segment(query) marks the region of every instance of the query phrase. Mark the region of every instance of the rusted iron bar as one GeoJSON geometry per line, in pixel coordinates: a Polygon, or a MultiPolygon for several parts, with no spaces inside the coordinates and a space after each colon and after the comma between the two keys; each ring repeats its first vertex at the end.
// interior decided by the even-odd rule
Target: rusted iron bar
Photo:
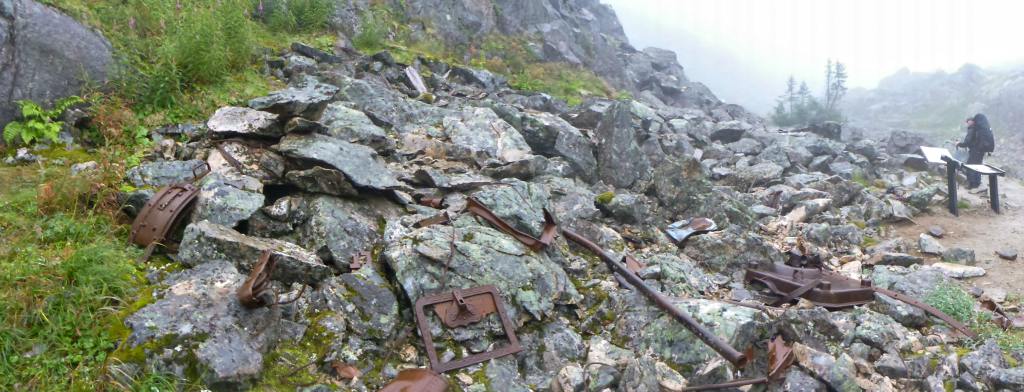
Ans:
{"type": "Polygon", "coordinates": [[[942,320],[965,335],[971,338],[976,338],[977,334],[971,330],[965,325],[950,316],[931,306],[906,295],[890,290],[875,286],[873,287],[875,292],[886,295],[923,310],[928,313],[942,320]]]}
{"type": "Polygon", "coordinates": [[[624,279],[635,288],[643,293],[657,305],[682,324],[706,344],[730,362],[737,367],[743,367],[747,362],[747,356],[734,348],[713,333],[694,319],[690,315],[676,307],[661,293],[647,285],[638,275],[634,273],[623,263],[615,259],[598,245],[570,230],[563,228],[562,233],[566,238],[580,245],[601,258],[613,271],[624,279]]]}
{"type": "Polygon", "coordinates": [[[466,210],[484,219],[500,230],[512,236],[525,245],[535,251],[539,251],[550,244],[553,240],[557,231],[557,226],[552,216],[547,209],[543,209],[545,224],[539,239],[521,231],[515,228],[494,213],[474,197],[469,197],[467,200],[466,210]]]}

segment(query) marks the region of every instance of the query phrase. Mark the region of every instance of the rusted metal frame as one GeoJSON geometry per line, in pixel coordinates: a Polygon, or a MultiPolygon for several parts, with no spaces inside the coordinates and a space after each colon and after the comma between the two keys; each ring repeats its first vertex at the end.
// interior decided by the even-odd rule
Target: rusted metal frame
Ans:
{"type": "Polygon", "coordinates": [[[771,306],[780,306],[789,302],[802,296],[812,289],[818,286],[822,281],[821,279],[814,279],[800,287],[794,290],[775,301],[771,306]]]}
{"type": "Polygon", "coordinates": [[[931,306],[906,295],[876,286],[874,289],[875,292],[886,295],[920,309],[942,320],[963,334],[971,338],[976,338],[977,334],[971,330],[965,325],[950,316],[931,306]]]}
{"type": "MultiPolygon", "coordinates": [[[[523,349],[515,333],[515,327],[502,305],[500,294],[495,286],[488,285],[463,290],[421,297],[414,303],[414,311],[417,320],[417,324],[432,370],[441,373],[462,368],[496,358],[517,353],[523,349]],[[449,319],[445,315],[454,307],[459,311],[467,311],[466,307],[460,309],[458,302],[460,295],[464,302],[477,306],[488,299],[480,300],[474,298],[480,296],[489,297],[493,304],[493,311],[497,313],[508,341],[506,345],[499,347],[493,350],[446,362],[441,362],[433,342],[431,330],[425,309],[429,306],[434,306],[435,312],[445,312],[437,314],[443,321],[454,322],[458,325],[463,325],[469,321],[463,318],[449,319]],[[436,306],[445,303],[450,305],[436,306]]],[[[481,320],[485,315],[481,313],[492,308],[489,303],[487,306],[474,308],[481,320]]]]}
{"type": "Polygon", "coordinates": [[[601,258],[610,267],[613,272],[618,274],[636,289],[640,291],[657,305],[682,324],[706,344],[727,360],[737,367],[742,367],[747,363],[748,357],[731,346],[698,322],[685,312],[676,307],[661,293],[647,285],[638,275],[634,273],[623,263],[615,259],[598,245],[570,230],[563,228],[562,233],[566,238],[580,245],[601,258]]]}
{"type": "Polygon", "coordinates": [[[557,231],[557,225],[554,220],[553,217],[547,209],[543,209],[545,223],[540,239],[536,238],[515,228],[494,213],[474,197],[469,197],[467,200],[466,210],[484,219],[500,230],[512,236],[531,249],[535,251],[539,251],[550,244],[553,240],[557,231]]]}
{"type": "Polygon", "coordinates": [[[199,193],[199,188],[192,183],[200,180],[211,171],[208,163],[204,162],[192,169],[193,178],[190,183],[186,182],[170,185],[160,190],[146,203],[133,222],[130,234],[130,241],[146,249],[137,261],[143,262],[149,259],[158,246],[163,246],[169,249],[174,249],[175,245],[166,243],[167,238],[175,227],[179,226],[186,214],[191,208],[199,193]],[[196,171],[204,167],[205,171],[200,174],[196,171]]]}
{"type": "Polygon", "coordinates": [[[795,356],[792,349],[784,344],[786,343],[780,335],[770,339],[768,344],[769,368],[767,376],[758,378],[739,380],[721,383],[696,386],[683,388],[682,391],[701,391],[732,388],[749,385],[768,383],[775,380],[779,379],[795,360],[795,356]]]}

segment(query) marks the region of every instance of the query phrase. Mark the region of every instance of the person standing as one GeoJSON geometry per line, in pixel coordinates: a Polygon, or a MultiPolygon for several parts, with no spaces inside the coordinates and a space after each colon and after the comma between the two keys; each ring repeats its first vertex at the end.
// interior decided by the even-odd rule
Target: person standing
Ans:
{"type": "MultiPolygon", "coordinates": [[[[967,164],[982,164],[985,153],[990,153],[994,151],[994,137],[987,118],[984,114],[979,113],[974,116],[966,119],[967,129],[967,133],[963,141],[957,144],[958,148],[963,147],[968,149],[968,157],[967,164]]],[[[967,170],[968,184],[967,189],[978,188],[981,184],[981,174],[967,170]]]]}

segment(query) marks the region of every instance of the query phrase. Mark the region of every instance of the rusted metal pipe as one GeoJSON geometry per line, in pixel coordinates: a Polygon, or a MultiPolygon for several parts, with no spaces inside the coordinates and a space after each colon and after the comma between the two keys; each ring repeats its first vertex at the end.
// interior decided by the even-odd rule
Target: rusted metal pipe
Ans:
{"type": "Polygon", "coordinates": [[[582,246],[601,258],[612,270],[634,287],[641,292],[683,325],[717,353],[737,367],[743,367],[748,360],[747,356],[731,346],[698,322],[689,315],[672,304],[664,295],[647,285],[637,274],[633,272],[624,264],[616,260],[599,246],[591,241],[570,230],[562,228],[562,233],[568,239],[582,246]]]}

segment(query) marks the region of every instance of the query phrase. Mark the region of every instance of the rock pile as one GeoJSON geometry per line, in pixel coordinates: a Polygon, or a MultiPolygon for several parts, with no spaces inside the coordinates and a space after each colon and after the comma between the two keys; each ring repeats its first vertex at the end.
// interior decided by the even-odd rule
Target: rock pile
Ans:
{"type": "MultiPolygon", "coordinates": [[[[885,224],[905,220],[932,206],[942,177],[904,170],[905,157],[872,140],[849,140],[832,124],[819,131],[784,133],[767,130],[760,119],[735,106],[594,99],[572,108],[550,96],[511,90],[496,75],[424,59],[398,65],[386,52],[370,56],[320,53],[299,44],[300,51],[284,53],[273,71],[289,81],[288,87],[239,107],[221,108],[185,142],[159,143],[151,159],[131,171],[127,180],[140,187],[155,187],[191,178],[191,168],[205,160],[211,166],[182,238],[177,260],[187,268],[165,277],[154,302],[125,320],[145,364],[166,372],[191,375],[210,385],[228,389],[249,387],[274,365],[267,357],[300,346],[311,365],[297,370],[331,386],[333,363],[355,367],[363,375],[345,385],[352,390],[375,390],[403,368],[427,365],[424,348],[415,334],[411,303],[447,288],[495,285],[515,325],[524,351],[449,374],[466,391],[656,391],[744,378],[765,372],[765,340],[780,333],[794,345],[797,363],[772,390],[942,390],[948,379],[967,390],[1024,388],[1020,374],[991,343],[963,356],[945,344],[956,335],[918,310],[884,296],[868,306],[833,313],[806,303],[775,314],[721,301],[761,299],[761,289],[743,284],[743,269],[783,261],[786,250],[798,247],[821,259],[825,268],[921,299],[957,271],[923,266],[904,240],[874,241],[885,236],[885,224]],[[735,369],[680,324],[614,278],[600,261],[560,238],[538,252],[462,209],[471,195],[518,230],[539,237],[547,208],[560,224],[619,254],[631,254],[646,264],[639,276],[735,347],[753,347],[757,359],[745,369],[735,369]],[[282,255],[272,278],[281,296],[308,284],[307,293],[292,304],[248,311],[236,302],[234,293],[265,248],[282,255]],[[660,230],[670,222],[695,217],[712,217],[723,230],[690,238],[679,247],[660,230]],[[414,91],[406,66],[421,73],[432,95],[430,100],[414,91]],[[415,223],[446,210],[451,224],[422,226],[415,223]],[[349,267],[353,256],[371,251],[371,262],[355,271],[349,267]]],[[[491,322],[454,330],[432,329],[440,356],[449,361],[500,344],[491,322]]],[[[968,258],[967,252],[945,250],[924,235],[920,246],[954,261],[968,258]]],[[[127,199],[143,199],[153,191],[142,190],[127,199]]]]}

